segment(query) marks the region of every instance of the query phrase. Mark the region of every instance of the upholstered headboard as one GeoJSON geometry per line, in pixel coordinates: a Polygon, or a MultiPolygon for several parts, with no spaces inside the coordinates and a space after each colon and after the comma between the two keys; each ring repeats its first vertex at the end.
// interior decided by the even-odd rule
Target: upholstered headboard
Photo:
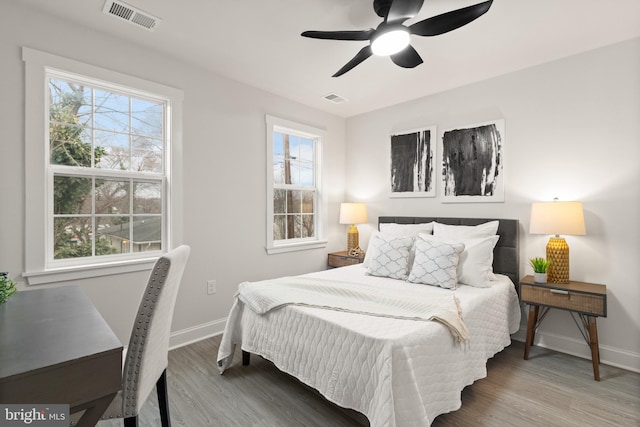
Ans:
{"type": "Polygon", "coordinates": [[[497,233],[500,237],[494,249],[494,258],[493,263],[494,273],[503,274],[511,278],[516,287],[519,281],[519,220],[507,219],[467,218],[426,217],[391,216],[381,216],[377,223],[390,223],[413,224],[425,223],[434,221],[445,224],[454,225],[467,225],[472,226],[495,220],[499,220],[499,225],[497,233]]]}

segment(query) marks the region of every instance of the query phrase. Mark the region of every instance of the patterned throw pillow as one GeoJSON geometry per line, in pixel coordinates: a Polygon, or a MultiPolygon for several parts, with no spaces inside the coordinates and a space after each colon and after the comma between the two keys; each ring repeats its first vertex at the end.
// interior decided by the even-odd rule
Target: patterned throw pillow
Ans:
{"type": "Polygon", "coordinates": [[[372,239],[370,243],[370,250],[373,256],[367,268],[367,273],[374,276],[386,277],[403,280],[407,279],[409,263],[409,253],[415,238],[408,236],[391,236],[380,234],[376,234],[372,239]]]}
{"type": "Polygon", "coordinates": [[[476,287],[490,287],[495,279],[493,272],[493,251],[500,237],[497,235],[487,237],[473,238],[462,240],[454,240],[428,234],[419,234],[419,240],[434,241],[450,244],[455,243],[460,243],[464,244],[464,250],[460,256],[458,263],[458,282],[464,284],[476,287]]]}
{"type": "Polygon", "coordinates": [[[416,252],[414,262],[408,280],[409,282],[433,285],[448,289],[456,289],[458,282],[457,269],[460,257],[465,247],[463,243],[448,243],[432,240],[426,240],[420,237],[416,241],[415,248],[416,252]]]}

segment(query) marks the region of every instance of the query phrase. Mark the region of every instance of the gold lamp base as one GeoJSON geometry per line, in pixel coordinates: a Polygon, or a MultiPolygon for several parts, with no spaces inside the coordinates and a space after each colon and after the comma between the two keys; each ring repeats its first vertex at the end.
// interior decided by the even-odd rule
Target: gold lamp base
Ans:
{"type": "Polygon", "coordinates": [[[547,271],[547,280],[552,283],[569,284],[569,246],[564,238],[556,237],[551,237],[546,247],[546,258],[551,261],[547,271]]]}
{"type": "Polygon", "coordinates": [[[359,246],[359,233],[357,227],[353,223],[349,228],[347,234],[347,251],[349,255],[356,256],[361,255],[362,251],[359,246]]]}

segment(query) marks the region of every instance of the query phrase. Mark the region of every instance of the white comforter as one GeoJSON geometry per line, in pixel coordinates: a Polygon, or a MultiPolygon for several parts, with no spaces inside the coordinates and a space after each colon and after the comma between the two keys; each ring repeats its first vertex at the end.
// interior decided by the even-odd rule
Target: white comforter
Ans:
{"type": "Polygon", "coordinates": [[[455,291],[365,275],[362,264],[306,275],[385,287],[394,287],[399,291],[422,292],[426,300],[454,293],[459,301],[463,319],[469,331],[469,339],[462,344],[457,342],[443,324],[374,316],[310,307],[290,305],[260,316],[236,301],[231,309],[218,355],[218,362],[222,373],[229,366],[236,344],[240,344],[243,350],[260,355],[271,361],[280,369],[316,389],[329,400],[343,407],[354,409],[366,415],[372,427],[429,426],[437,415],[458,409],[461,405],[460,395],[463,388],[486,375],[486,360],[510,344],[510,334],[518,330],[520,319],[520,308],[514,286],[506,276],[498,275],[498,279],[491,288],[475,288],[462,285],[455,291]]]}

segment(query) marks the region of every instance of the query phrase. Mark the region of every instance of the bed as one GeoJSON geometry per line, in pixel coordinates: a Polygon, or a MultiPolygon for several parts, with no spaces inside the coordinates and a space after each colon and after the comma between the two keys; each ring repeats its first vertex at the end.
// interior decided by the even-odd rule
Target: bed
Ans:
{"type": "MultiPolygon", "coordinates": [[[[510,335],[518,330],[520,323],[520,309],[514,283],[518,281],[518,221],[506,219],[407,217],[379,217],[379,234],[372,236],[368,251],[381,257],[380,250],[372,247],[374,242],[396,239],[395,231],[383,232],[382,229],[419,229],[435,222],[451,230],[479,228],[497,222],[491,277],[486,288],[457,283],[454,289],[415,283],[371,273],[376,259],[364,263],[285,279],[289,285],[337,283],[332,289],[348,289],[351,282],[357,291],[367,286],[386,297],[389,288],[402,299],[402,309],[407,308],[407,300],[431,303],[452,300],[464,325],[456,327],[455,321],[447,322],[452,307],[442,308],[444,315],[437,311],[430,321],[405,311],[398,316],[367,309],[345,309],[339,305],[328,310],[324,303],[306,303],[302,300],[278,305],[262,314],[255,312],[251,300],[238,296],[230,312],[218,354],[218,366],[222,374],[229,367],[237,344],[242,348],[244,364],[249,364],[249,354],[261,355],[280,369],[319,391],[329,401],[364,414],[372,426],[429,426],[437,416],[460,408],[462,389],[486,376],[486,361],[510,344],[510,335]]],[[[414,236],[414,252],[420,237],[430,242],[427,247],[443,247],[439,240],[426,235],[414,236]]],[[[445,249],[458,253],[458,243],[449,243],[445,249]]],[[[422,252],[412,253],[414,268],[422,252]]],[[[268,287],[274,283],[266,281],[259,285],[268,287]]],[[[474,244],[467,239],[469,249],[474,244]]]]}

